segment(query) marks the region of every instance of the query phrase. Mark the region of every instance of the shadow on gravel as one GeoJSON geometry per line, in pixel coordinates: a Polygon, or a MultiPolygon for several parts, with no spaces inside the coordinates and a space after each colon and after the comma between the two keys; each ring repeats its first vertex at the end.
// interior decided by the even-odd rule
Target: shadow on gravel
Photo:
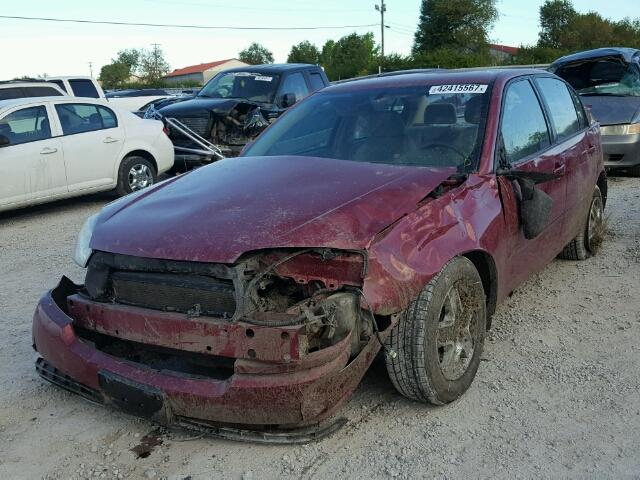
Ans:
{"type": "Polygon", "coordinates": [[[34,206],[2,212],[0,212],[0,225],[5,221],[24,219],[36,216],[40,217],[44,215],[65,213],[79,207],[90,206],[99,203],[107,204],[118,197],[112,192],[102,192],[95,194],[55,201],[34,206]]]}

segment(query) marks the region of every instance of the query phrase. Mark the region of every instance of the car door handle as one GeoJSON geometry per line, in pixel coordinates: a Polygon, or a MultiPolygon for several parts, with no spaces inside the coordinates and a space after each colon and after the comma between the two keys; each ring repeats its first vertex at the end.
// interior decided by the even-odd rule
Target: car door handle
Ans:
{"type": "Polygon", "coordinates": [[[48,155],[56,153],[58,151],[57,148],[47,147],[46,147],[42,149],[40,153],[42,155],[48,155]]]}
{"type": "Polygon", "coordinates": [[[104,143],[115,143],[119,141],[119,139],[111,137],[106,137],[103,142],[104,143]]]}

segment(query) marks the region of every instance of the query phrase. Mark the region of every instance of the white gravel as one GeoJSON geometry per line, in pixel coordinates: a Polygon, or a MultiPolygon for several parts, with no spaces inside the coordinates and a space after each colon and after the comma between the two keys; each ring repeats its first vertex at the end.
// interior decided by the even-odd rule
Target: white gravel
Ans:
{"type": "Polygon", "coordinates": [[[350,422],[334,436],[309,446],[265,446],[194,437],[190,432],[163,432],[163,443],[142,459],[129,450],[155,427],[149,422],[95,406],[39,380],[33,366],[36,356],[31,347],[31,315],[40,295],[66,274],[81,282],[84,272],[72,263],[71,253],[77,232],[86,217],[99,209],[110,197],[106,195],[77,199],[0,216],[0,443],[0,479],[152,478],[156,479],[377,478],[640,478],[640,295],[640,178],[611,178],[608,210],[610,234],[600,255],[585,262],[556,261],[521,287],[497,312],[476,381],[468,393],[452,405],[436,408],[407,401],[394,391],[381,362],[376,363],[342,413],[350,422]]]}

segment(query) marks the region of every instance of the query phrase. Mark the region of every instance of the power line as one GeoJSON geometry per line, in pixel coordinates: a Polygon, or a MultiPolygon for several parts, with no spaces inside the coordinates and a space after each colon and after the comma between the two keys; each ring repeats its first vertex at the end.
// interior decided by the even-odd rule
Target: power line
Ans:
{"type": "Polygon", "coordinates": [[[137,26],[148,27],[171,28],[194,29],[223,30],[272,30],[270,31],[278,30],[283,31],[306,30],[340,29],[372,27],[377,26],[377,24],[351,25],[327,26],[301,27],[282,27],[228,26],[193,25],[175,24],[136,23],[132,22],[103,21],[80,19],[69,19],[57,18],[16,16],[0,15],[0,19],[24,20],[29,21],[63,22],[68,23],[91,24],[126,26],[137,26]]]}

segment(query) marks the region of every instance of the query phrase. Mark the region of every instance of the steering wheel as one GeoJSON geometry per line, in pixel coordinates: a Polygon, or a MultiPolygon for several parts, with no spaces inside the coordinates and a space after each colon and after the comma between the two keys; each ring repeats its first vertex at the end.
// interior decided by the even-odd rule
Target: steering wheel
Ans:
{"type": "MultiPolygon", "coordinates": [[[[442,143],[432,143],[421,149],[423,151],[440,148],[449,150],[460,156],[463,160],[463,164],[467,162],[467,155],[462,152],[458,149],[448,144],[442,143]]],[[[450,162],[455,166],[459,166],[459,163],[450,162]]]]}

